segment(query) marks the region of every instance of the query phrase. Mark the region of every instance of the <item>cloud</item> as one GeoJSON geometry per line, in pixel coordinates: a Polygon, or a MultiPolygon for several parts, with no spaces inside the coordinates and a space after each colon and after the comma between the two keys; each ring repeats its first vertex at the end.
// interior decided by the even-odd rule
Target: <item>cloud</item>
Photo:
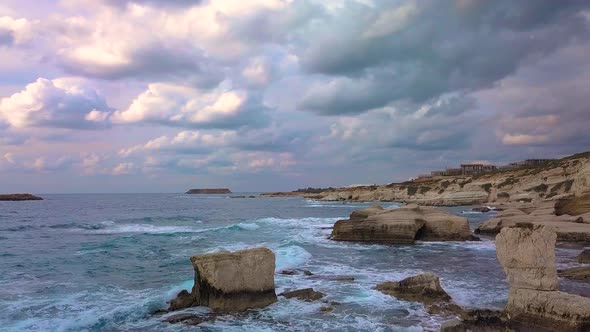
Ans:
{"type": "Polygon", "coordinates": [[[590,8],[590,3],[583,1],[573,1],[565,3],[545,0],[541,1],[474,1],[467,5],[462,1],[455,6],[439,1],[409,1],[401,7],[392,2],[376,1],[375,8],[367,7],[361,10],[353,6],[345,7],[323,21],[300,48],[298,53],[306,70],[312,74],[319,74],[300,102],[299,107],[322,115],[357,114],[401,100],[421,103],[447,93],[476,91],[490,86],[515,72],[523,62],[531,62],[555,51],[575,38],[587,39],[587,21],[579,12],[581,8],[590,8]]]}
{"type": "Polygon", "coordinates": [[[116,123],[150,123],[163,124],[171,126],[195,128],[234,128],[247,125],[253,127],[262,126],[267,123],[267,109],[257,96],[251,96],[248,92],[243,91],[219,88],[213,91],[207,92],[187,86],[162,83],[150,84],[147,90],[138,96],[126,110],[116,112],[111,119],[116,123]]]}
{"type": "Polygon", "coordinates": [[[19,45],[27,42],[32,39],[33,35],[33,27],[34,23],[24,18],[15,19],[15,18],[8,16],[0,16],[0,46],[5,45],[19,45]]]}
{"type": "Polygon", "coordinates": [[[105,126],[104,121],[97,121],[107,117],[112,110],[107,104],[105,99],[96,91],[83,85],[80,81],[64,78],[51,80],[40,78],[35,82],[27,85],[22,91],[0,100],[0,117],[11,126],[16,128],[43,127],[78,129],[88,129],[101,128],[105,126]]]}
{"type": "Polygon", "coordinates": [[[126,163],[121,163],[115,166],[112,170],[112,175],[127,175],[132,173],[135,168],[134,164],[129,162],[124,162],[126,163]]]}
{"type": "Polygon", "coordinates": [[[79,16],[66,17],[54,24],[53,30],[59,30],[61,35],[57,40],[55,59],[60,66],[74,74],[109,79],[135,78],[184,81],[202,87],[211,87],[223,80],[223,68],[227,61],[243,59],[251,51],[255,51],[260,44],[252,38],[243,38],[246,30],[258,33],[261,22],[255,18],[270,17],[269,12],[275,13],[287,6],[283,0],[255,0],[239,3],[232,0],[190,1],[109,1],[102,2],[116,7],[84,2],[84,8],[93,7],[89,17],[79,16]]]}

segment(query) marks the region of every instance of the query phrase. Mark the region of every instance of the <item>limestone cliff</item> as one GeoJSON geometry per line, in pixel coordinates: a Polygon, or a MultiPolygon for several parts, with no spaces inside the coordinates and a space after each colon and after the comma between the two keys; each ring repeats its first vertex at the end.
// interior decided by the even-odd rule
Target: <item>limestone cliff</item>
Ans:
{"type": "Polygon", "coordinates": [[[266,196],[299,196],[330,201],[395,201],[425,205],[454,206],[458,205],[495,204],[519,202],[525,202],[536,203],[549,200],[555,200],[573,195],[580,196],[590,192],[590,152],[549,162],[538,166],[512,170],[497,171],[468,176],[440,176],[429,179],[381,185],[329,189],[321,191],[302,191],[286,193],[271,193],[266,196]]]}

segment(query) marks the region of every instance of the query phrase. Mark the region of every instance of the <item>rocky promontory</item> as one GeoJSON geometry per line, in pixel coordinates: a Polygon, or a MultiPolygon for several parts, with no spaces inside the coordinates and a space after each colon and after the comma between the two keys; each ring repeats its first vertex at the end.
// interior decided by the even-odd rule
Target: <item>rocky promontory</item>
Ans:
{"type": "MultiPolygon", "coordinates": [[[[586,193],[590,193],[590,153],[584,153],[528,167],[498,170],[490,172],[466,175],[442,176],[436,176],[399,183],[393,183],[385,185],[379,185],[316,189],[310,188],[292,192],[274,193],[264,194],[271,197],[296,196],[328,201],[393,201],[426,205],[440,206],[518,204],[535,204],[547,201],[555,201],[567,197],[582,197],[586,193]]],[[[588,200],[581,199],[563,207],[564,212],[579,211],[587,207],[588,200]]]]}
{"type": "Polygon", "coordinates": [[[352,212],[348,220],[340,220],[335,223],[330,238],[334,240],[398,244],[412,244],[415,240],[430,241],[460,241],[473,240],[475,236],[471,234],[467,219],[434,207],[421,207],[417,205],[409,205],[402,208],[389,210],[380,206],[376,206],[352,212]]]}
{"type": "Polygon", "coordinates": [[[204,188],[202,189],[190,189],[184,194],[230,194],[232,193],[230,189],[226,188],[204,188]]]}
{"type": "Polygon", "coordinates": [[[39,200],[43,200],[43,198],[41,197],[26,193],[21,193],[23,194],[0,194],[0,201],[24,201],[39,200]]]}

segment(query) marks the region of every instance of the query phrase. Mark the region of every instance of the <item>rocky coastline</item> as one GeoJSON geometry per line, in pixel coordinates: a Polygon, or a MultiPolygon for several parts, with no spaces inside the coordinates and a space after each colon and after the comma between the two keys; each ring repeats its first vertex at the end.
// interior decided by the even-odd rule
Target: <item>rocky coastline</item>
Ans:
{"type": "Polygon", "coordinates": [[[43,198],[41,197],[26,193],[21,193],[23,194],[0,194],[0,201],[32,201],[43,200],[43,198]]]}
{"type": "Polygon", "coordinates": [[[352,187],[317,189],[309,188],[291,192],[279,192],[262,194],[271,197],[286,197],[293,196],[328,201],[398,202],[435,206],[488,205],[505,205],[538,204],[549,201],[556,201],[562,198],[573,196],[578,196],[582,193],[590,191],[590,152],[575,155],[535,166],[518,169],[499,170],[492,172],[470,175],[442,176],[384,185],[360,186],[352,187]]]}
{"type": "MultiPolygon", "coordinates": [[[[583,282],[590,282],[590,254],[587,250],[581,250],[576,260],[579,266],[557,270],[555,248],[557,242],[590,243],[590,164],[587,154],[563,159],[539,169],[510,171],[526,173],[486,174],[478,178],[462,179],[456,178],[447,184],[438,183],[428,190],[412,190],[412,195],[408,194],[407,184],[330,190],[310,193],[275,193],[270,196],[299,196],[322,200],[365,201],[398,201],[411,203],[396,209],[387,209],[377,205],[352,212],[348,219],[338,220],[332,228],[329,240],[394,245],[412,245],[419,241],[475,241],[479,240],[471,231],[467,219],[431,205],[490,204],[473,209],[479,213],[493,213],[493,217],[481,224],[473,233],[495,237],[497,259],[504,271],[510,288],[506,306],[499,310],[460,307],[442,287],[438,275],[428,272],[397,281],[384,281],[376,285],[374,289],[399,300],[421,303],[429,314],[450,319],[441,325],[441,331],[590,331],[590,298],[560,291],[559,277],[583,282]],[[482,188],[485,195],[474,187],[482,188]]],[[[277,301],[274,285],[275,255],[265,247],[246,250],[193,256],[191,260],[195,271],[195,285],[191,292],[182,291],[170,303],[165,321],[174,323],[197,324],[213,318],[221,312],[235,312],[266,307],[277,301]],[[195,306],[209,306],[214,312],[208,317],[173,312],[195,306]]],[[[322,299],[328,295],[310,288],[288,290],[278,295],[284,298],[309,302],[323,301],[322,312],[330,312],[337,304],[322,299]]],[[[312,271],[285,270],[275,273],[296,278],[338,278],[342,276],[317,276],[312,271]]],[[[354,278],[346,280],[343,276],[342,282],[354,282],[354,278]]]]}

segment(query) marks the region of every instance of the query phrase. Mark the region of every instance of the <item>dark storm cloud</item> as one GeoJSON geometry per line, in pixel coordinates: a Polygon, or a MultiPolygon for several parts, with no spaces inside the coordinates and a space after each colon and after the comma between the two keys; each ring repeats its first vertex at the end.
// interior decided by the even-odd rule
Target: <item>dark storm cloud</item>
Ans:
{"type": "Polygon", "coordinates": [[[588,22],[579,12],[582,7],[590,8],[590,3],[585,1],[558,2],[548,1],[473,1],[456,1],[465,4],[454,6],[448,2],[432,1],[416,2],[416,6],[396,16],[404,23],[397,26],[387,26],[395,22],[386,18],[397,10],[384,2],[372,14],[357,17],[357,26],[334,33],[335,27],[350,19],[358,13],[336,18],[326,24],[325,30],[312,37],[303,52],[303,67],[310,72],[327,76],[309,90],[299,104],[299,108],[311,110],[321,115],[353,114],[384,106],[392,101],[404,99],[419,103],[446,93],[456,91],[473,91],[484,88],[514,73],[521,64],[549,54],[575,38],[586,39],[588,35],[588,22]],[[381,20],[386,23],[376,25],[381,20]]]}

